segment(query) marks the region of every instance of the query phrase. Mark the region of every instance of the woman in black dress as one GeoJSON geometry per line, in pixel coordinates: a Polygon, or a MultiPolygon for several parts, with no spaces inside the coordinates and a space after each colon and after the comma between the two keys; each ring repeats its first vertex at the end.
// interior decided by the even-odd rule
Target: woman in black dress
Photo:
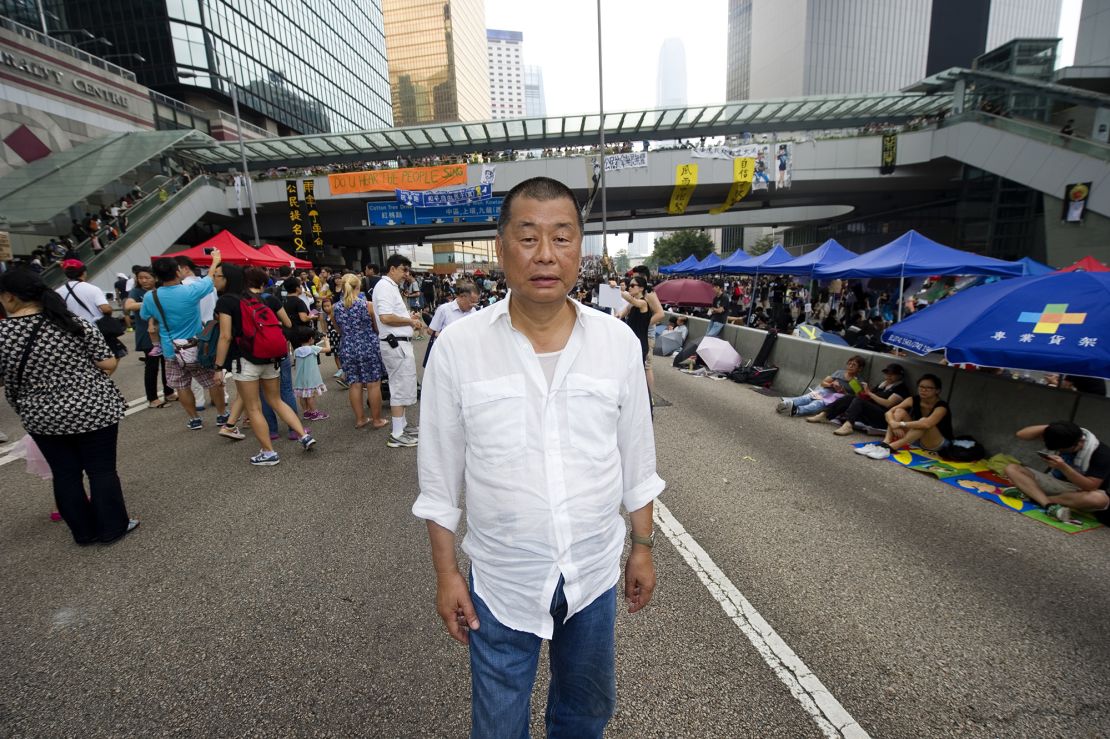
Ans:
{"type": "Polygon", "coordinates": [[[622,284],[621,295],[629,304],[620,316],[633,330],[640,342],[642,350],[642,358],[646,359],[648,350],[648,333],[650,326],[651,312],[646,296],[647,284],[643,277],[635,276],[628,281],[622,284]]]}

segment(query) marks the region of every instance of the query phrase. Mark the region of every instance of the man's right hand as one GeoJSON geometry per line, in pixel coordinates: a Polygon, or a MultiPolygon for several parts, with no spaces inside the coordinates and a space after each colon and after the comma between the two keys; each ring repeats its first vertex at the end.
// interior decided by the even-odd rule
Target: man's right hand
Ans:
{"type": "Polygon", "coordinates": [[[437,575],[437,611],[444,622],[451,637],[462,644],[467,645],[469,641],[469,630],[479,630],[480,625],[471,600],[467,583],[461,572],[456,571],[437,575]]]}
{"type": "Polygon", "coordinates": [[[222,259],[220,250],[214,247],[210,255],[212,260],[210,269],[214,269],[216,267],[221,263],[222,259]]]}

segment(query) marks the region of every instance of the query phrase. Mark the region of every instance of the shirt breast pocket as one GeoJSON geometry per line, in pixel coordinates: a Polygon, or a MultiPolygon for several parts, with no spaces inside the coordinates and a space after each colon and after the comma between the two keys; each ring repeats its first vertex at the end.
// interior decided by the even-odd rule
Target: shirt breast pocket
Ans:
{"type": "Polygon", "coordinates": [[[515,374],[493,380],[477,381],[461,384],[461,400],[467,446],[478,458],[493,463],[503,463],[515,453],[522,454],[525,434],[525,379],[523,374],[515,374]]]}
{"type": "Polygon", "coordinates": [[[617,451],[617,425],[619,417],[619,389],[616,380],[594,378],[587,375],[570,374],[565,379],[569,442],[574,449],[593,459],[607,459],[617,451]]]}

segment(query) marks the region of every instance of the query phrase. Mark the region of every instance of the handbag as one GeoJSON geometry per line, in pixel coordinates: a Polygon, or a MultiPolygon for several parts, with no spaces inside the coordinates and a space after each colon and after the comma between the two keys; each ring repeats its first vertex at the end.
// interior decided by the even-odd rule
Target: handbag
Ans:
{"type": "MultiPolygon", "coordinates": [[[[105,314],[95,322],[96,326],[105,337],[110,338],[118,338],[127,332],[123,322],[111,315],[105,314]]],[[[84,309],[89,313],[93,313],[75,293],[72,288],[71,284],[67,282],[66,287],[70,294],[77,302],[84,309]]]]}
{"type": "MultiPolygon", "coordinates": [[[[201,369],[199,362],[198,342],[197,337],[187,339],[173,339],[174,353],[174,361],[190,369],[201,369]]],[[[161,317],[163,326],[169,334],[170,327],[163,308],[157,295],[157,287],[152,292],[152,298],[161,317]]]]}

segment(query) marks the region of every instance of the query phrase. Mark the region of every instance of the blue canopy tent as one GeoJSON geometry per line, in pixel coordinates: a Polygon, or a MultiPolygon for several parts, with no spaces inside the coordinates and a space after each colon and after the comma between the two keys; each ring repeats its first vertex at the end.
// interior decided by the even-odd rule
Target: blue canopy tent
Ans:
{"type": "Polygon", "coordinates": [[[757,275],[761,273],[773,274],[777,273],[776,266],[794,259],[780,244],[776,244],[772,249],[758,256],[748,258],[741,263],[735,264],[721,271],[730,274],[750,274],[757,275]]]}
{"type": "Polygon", "coordinates": [[[899,294],[898,318],[901,319],[904,277],[940,275],[975,275],[1020,276],[1024,274],[1025,265],[987,257],[945,246],[929,239],[914,230],[910,230],[890,243],[854,258],[839,263],[817,267],[814,271],[815,276],[822,279],[896,277],[901,279],[899,294]]]}
{"type": "Polygon", "coordinates": [[[698,259],[692,254],[681,261],[675,264],[662,267],[659,268],[659,272],[665,274],[680,274],[693,267],[698,263],[698,259]]]}
{"type": "Polygon", "coordinates": [[[736,260],[743,260],[749,257],[742,249],[738,249],[727,257],[721,258],[715,254],[710,254],[706,259],[704,264],[694,269],[693,273],[697,275],[703,275],[716,274],[722,272],[725,265],[733,262],[736,260]],[[710,258],[716,256],[719,258],[714,262],[710,264],[710,258]]]}
{"type": "Polygon", "coordinates": [[[832,265],[857,257],[856,253],[852,252],[833,239],[829,239],[814,250],[803,255],[774,266],[779,274],[796,275],[807,275],[813,278],[816,267],[832,265]]]}
{"type": "Polygon", "coordinates": [[[1028,257],[1017,260],[1017,264],[1022,264],[1026,266],[1025,276],[1040,276],[1052,273],[1056,271],[1051,267],[1041,263],[1028,257]]]}

